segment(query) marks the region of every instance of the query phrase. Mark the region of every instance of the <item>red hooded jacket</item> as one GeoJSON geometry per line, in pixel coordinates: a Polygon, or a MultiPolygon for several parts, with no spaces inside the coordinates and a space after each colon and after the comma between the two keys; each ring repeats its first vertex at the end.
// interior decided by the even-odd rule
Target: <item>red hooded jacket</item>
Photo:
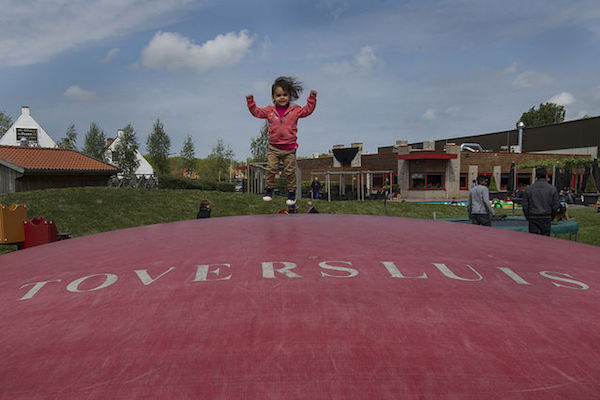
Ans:
{"type": "Polygon", "coordinates": [[[297,143],[297,123],[299,118],[307,117],[314,111],[316,104],[316,96],[309,96],[307,100],[306,106],[302,107],[298,105],[290,105],[281,119],[274,104],[263,108],[257,107],[253,99],[247,102],[250,113],[257,118],[267,119],[268,123],[268,129],[269,143],[275,147],[284,148],[289,148],[297,143]]]}

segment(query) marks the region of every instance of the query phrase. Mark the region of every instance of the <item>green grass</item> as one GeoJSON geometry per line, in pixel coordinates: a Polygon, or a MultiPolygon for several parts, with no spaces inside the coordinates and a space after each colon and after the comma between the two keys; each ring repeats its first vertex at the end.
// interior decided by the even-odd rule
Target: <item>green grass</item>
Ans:
{"type": "MultiPolygon", "coordinates": [[[[212,207],[212,217],[243,215],[274,214],[280,209],[287,208],[284,197],[275,197],[272,202],[263,202],[260,195],[225,192],[190,190],[169,190],[163,189],[153,190],[100,187],[52,189],[0,195],[0,203],[7,205],[14,203],[22,203],[27,205],[28,217],[41,216],[54,221],[59,228],[68,230],[75,237],[138,226],[185,220],[194,219],[201,200],[208,199],[212,207]]],[[[389,202],[384,206],[383,201],[356,201],[328,202],[324,200],[314,201],[320,213],[343,214],[386,215],[395,216],[428,219],[432,219],[434,211],[438,219],[466,217],[466,208],[459,206],[411,203],[405,202],[389,202]]],[[[580,223],[579,241],[600,247],[600,214],[591,209],[568,210],[570,215],[580,223]]],[[[298,199],[299,212],[305,212],[307,199],[298,199]]],[[[16,250],[16,246],[0,246],[0,253],[16,250]]],[[[511,216],[511,210],[500,211],[511,216]]]]}

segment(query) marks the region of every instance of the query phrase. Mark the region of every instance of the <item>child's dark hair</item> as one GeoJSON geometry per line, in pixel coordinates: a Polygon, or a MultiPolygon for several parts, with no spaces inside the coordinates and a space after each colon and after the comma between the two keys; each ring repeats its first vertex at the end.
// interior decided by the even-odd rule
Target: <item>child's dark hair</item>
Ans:
{"type": "Polygon", "coordinates": [[[284,91],[290,95],[291,100],[296,100],[299,98],[299,94],[303,91],[302,83],[293,77],[279,76],[274,82],[272,86],[272,95],[274,94],[277,87],[281,87],[284,91]]]}

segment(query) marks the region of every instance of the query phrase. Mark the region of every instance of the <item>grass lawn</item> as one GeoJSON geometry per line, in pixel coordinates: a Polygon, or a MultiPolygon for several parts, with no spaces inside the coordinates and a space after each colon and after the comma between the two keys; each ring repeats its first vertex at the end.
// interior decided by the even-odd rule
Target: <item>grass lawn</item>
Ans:
{"type": "MultiPolygon", "coordinates": [[[[261,195],[191,190],[153,190],[100,187],[52,189],[0,195],[0,203],[7,205],[14,203],[22,203],[27,205],[28,217],[41,216],[54,221],[59,228],[69,230],[74,237],[138,226],[191,219],[195,218],[201,199],[208,199],[212,207],[212,217],[265,214],[275,214],[279,209],[287,208],[284,197],[275,197],[272,202],[264,202],[261,195]]],[[[320,213],[341,214],[385,215],[394,216],[427,219],[432,219],[434,211],[437,219],[467,217],[466,207],[448,205],[422,204],[403,202],[389,202],[384,206],[383,201],[352,201],[330,202],[319,200],[314,202],[320,213]]],[[[580,223],[579,242],[600,246],[600,213],[590,209],[569,209],[569,215],[580,223]]],[[[299,199],[297,205],[301,213],[306,211],[306,199],[299,199]]],[[[0,246],[0,253],[16,250],[16,246],[0,246]]],[[[511,210],[502,210],[501,212],[511,216],[511,210]]]]}

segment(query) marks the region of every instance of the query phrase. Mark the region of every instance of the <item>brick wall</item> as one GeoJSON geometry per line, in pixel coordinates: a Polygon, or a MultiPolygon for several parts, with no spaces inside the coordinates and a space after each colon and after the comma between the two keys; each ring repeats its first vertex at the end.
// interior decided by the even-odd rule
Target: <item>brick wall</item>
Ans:
{"type": "MultiPolygon", "coordinates": [[[[590,159],[589,155],[540,154],[534,153],[486,153],[460,152],[461,163],[460,172],[468,172],[470,165],[478,165],[478,173],[492,173],[494,166],[499,166],[503,172],[508,172],[512,161],[517,165],[525,162],[528,160],[555,159],[568,158],[575,158],[590,159]]],[[[527,169],[529,172],[531,169],[527,169]]]]}

